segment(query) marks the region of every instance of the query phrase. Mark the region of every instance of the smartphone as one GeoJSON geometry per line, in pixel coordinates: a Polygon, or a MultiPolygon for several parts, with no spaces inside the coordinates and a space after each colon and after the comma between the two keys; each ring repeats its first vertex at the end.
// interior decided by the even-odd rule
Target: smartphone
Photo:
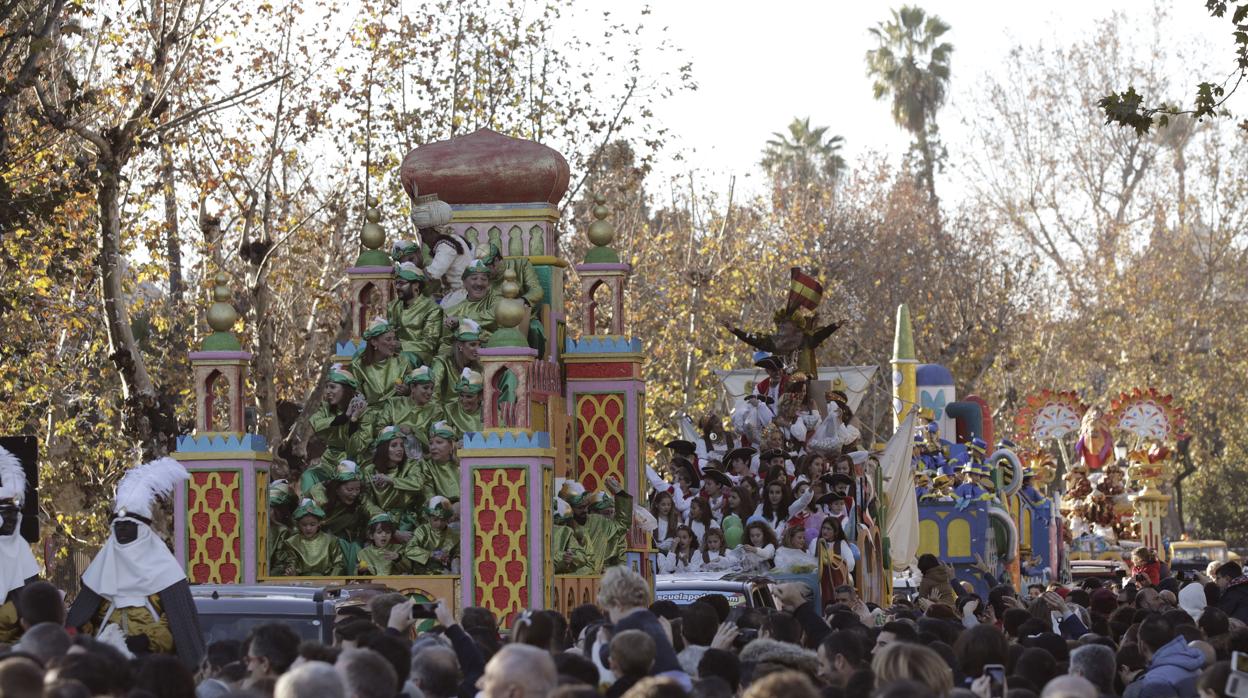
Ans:
{"type": "Polygon", "coordinates": [[[1005,667],[1000,664],[988,664],[983,667],[984,675],[989,676],[989,694],[991,698],[1004,698],[1006,689],[1005,684],[1005,667]]]}
{"type": "Polygon", "coordinates": [[[411,619],[427,619],[436,618],[436,603],[416,603],[412,605],[411,614],[411,619]]]}
{"type": "Polygon", "coordinates": [[[1236,651],[1232,653],[1231,671],[1224,689],[1224,695],[1236,698],[1248,698],[1248,653],[1236,651]]]}

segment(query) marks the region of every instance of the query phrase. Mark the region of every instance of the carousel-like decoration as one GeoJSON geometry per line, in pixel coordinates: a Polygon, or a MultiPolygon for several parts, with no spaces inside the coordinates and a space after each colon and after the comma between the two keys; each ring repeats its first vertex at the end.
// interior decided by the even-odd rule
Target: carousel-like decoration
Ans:
{"type": "Polygon", "coordinates": [[[1027,447],[1022,458],[1037,472],[1053,473],[1057,465],[1055,454],[1061,455],[1065,466],[1060,507],[1064,522],[1063,534],[1071,549],[1070,559],[1117,559],[1136,546],[1146,546],[1164,557],[1164,538],[1160,527],[1170,500],[1168,491],[1173,444],[1183,438],[1184,415],[1172,396],[1161,393],[1154,388],[1136,388],[1113,397],[1107,410],[1098,405],[1086,406],[1074,392],[1041,391],[1026,398],[1014,421],[1027,447]]]}

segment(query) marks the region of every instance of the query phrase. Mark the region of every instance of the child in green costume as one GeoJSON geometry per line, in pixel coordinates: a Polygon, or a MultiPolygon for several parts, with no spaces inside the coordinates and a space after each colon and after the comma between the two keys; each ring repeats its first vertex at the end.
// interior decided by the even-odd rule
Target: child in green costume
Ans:
{"type": "Polygon", "coordinates": [[[347,573],[343,553],[336,537],[321,530],[321,523],[326,514],[312,499],[304,499],[293,515],[297,525],[298,532],[283,539],[274,552],[274,572],[288,576],[339,576],[347,573]]]}
{"type": "Polygon", "coordinates": [[[403,555],[405,545],[394,541],[395,523],[388,513],[380,513],[370,519],[368,527],[369,544],[357,553],[357,573],[366,576],[385,576],[408,573],[409,565],[403,555]]]}
{"type": "Polygon", "coordinates": [[[448,527],[454,512],[450,501],[444,496],[434,496],[424,511],[427,522],[417,527],[403,554],[412,564],[414,572],[418,574],[450,574],[458,571],[458,535],[448,527]]]}

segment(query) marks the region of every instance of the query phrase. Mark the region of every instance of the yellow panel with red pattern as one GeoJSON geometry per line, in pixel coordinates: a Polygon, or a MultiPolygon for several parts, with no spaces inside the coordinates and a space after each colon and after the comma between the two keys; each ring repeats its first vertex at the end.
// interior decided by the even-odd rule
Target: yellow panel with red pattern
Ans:
{"type": "Polygon", "coordinates": [[[618,393],[602,394],[581,394],[576,397],[577,438],[576,443],[578,478],[587,491],[605,490],[604,481],[612,476],[621,482],[625,482],[624,471],[625,455],[627,450],[626,437],[627,426],[625,396],[618,393]]]}
{"type": "Polygon", "coordinates": [[[242,523],[240,513],[241,489],[241,474],[237,471],[199,471],[191,473],[187,491],[187,576],[192,583],[241,583],[243,565],[240,552],[242,523]]]}
{"type": "Polygon", "coordinates": [[[530,606],[529,591],[530,571],[528,557],[528,475],[526,467],[518,466],[513,467],[485,468],[472,471],[473,494],[472,523],[474,542],[472,569],[475,604],[488,608],[509,622],[512,615],[530,606]]]}

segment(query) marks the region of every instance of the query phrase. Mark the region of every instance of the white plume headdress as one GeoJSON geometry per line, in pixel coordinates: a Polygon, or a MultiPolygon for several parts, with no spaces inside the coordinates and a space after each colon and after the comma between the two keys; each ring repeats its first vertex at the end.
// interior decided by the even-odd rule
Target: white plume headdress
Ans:
{"type": "Polygon", "coordinates": [[[20,505],[24,499],[26,488],[26,474],[18,458],[5,448],[0,447],[0,500],[13,500],[20,505]]]}
{"type": "Polygon", "coordinates": [[[158,499],[170,496],[177,485],[189,479],[189,473],[179,461],[170,457],[163,457],[153,461],[139,465],[126,472],[117,486],[114,511],[118,514],[132,513],[151,519],[153,503],[158,499]]]}

